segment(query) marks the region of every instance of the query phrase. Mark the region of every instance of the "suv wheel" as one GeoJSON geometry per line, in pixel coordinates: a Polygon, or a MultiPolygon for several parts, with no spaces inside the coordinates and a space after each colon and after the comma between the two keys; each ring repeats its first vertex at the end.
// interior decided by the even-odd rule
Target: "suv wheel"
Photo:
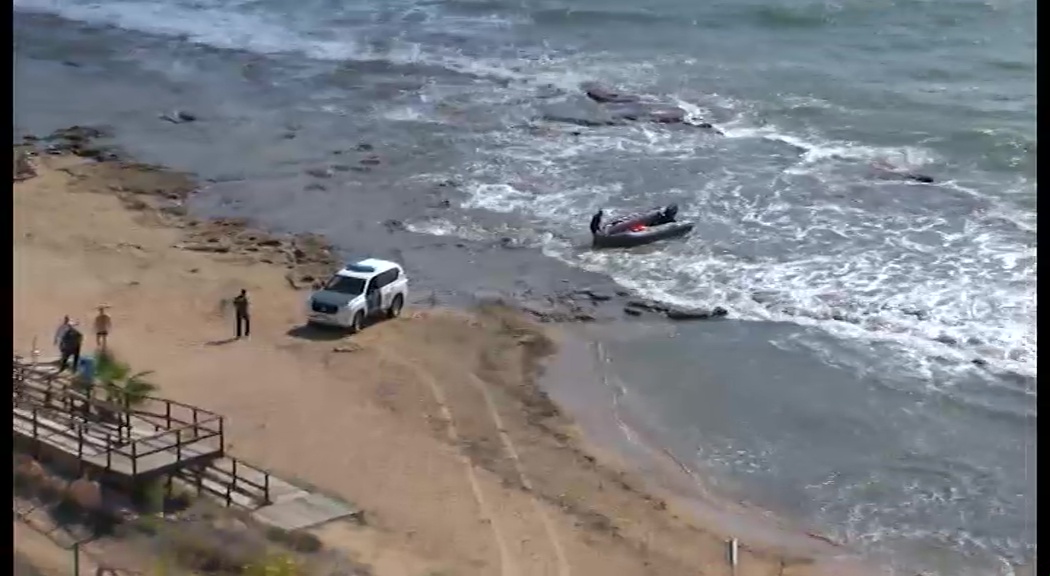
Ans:
{"type": "Polygon", "coordinates": [[[399,316],[403,307],[403,298],[401,294],[395,296],[391,305],[387,311],[387,316],[391,319],[395,318],[399,316]]]}
{"type": "Polygon", "coordinates": [[[358,311],[354,316],[350,329],[352,333],[357,333],[362,329],[364,321],[364,315],[362,311],[358,311]]]}

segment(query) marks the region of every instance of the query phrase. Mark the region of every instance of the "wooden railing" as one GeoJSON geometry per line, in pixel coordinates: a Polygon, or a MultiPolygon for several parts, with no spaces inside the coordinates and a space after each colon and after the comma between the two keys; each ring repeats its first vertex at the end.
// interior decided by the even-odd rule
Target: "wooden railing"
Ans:
{"type": "Polygon", "coordinates": [[[65,437],[77,440],[77,458],[83,458],[85,445],[92,445],[105,454],[107,471],[111,466],[114,454],[130,459],[132,475],[137,475],[139,459],[162,452],[174,452],[177,461],[181,461],[187,444],[216,439],[219,450],[224,446],[224,420],[222,416],[191,405],[152,396],[143,397],[133,406],[95,398],[75,389],[67,378],[22,362],[16,357],[14,362],[13,383],[14,406],[30,413],[26,415],[15,412],[14,418],[30,424],[34,439],[39,438],[41,418],[68,427],[65,437]],[[134,433],[148,425],[155,434],[136,438],[134,433]]]}
{"type": "Polygon", "coordinates": [[[231,468],[227,470],[217,465],[218,461],[203,467],[180,470],[175,474],[179,479],[192,485],[196,488],[198,493],[207,492],[223,500],[227,508],[233,504],[233,495],[238,493],[257,500],[259,506],[264,506],[272,503],[270,492],[270,473],[266,471],[226,455],[225,460],[231,462],[231,468]],[[262,482],[257,482],[246,478],[241,474],[245,469],[249,470],[262,477],[262,482]],[[222,488],[216,488],[203,484],[206,477],[222,488]]]}

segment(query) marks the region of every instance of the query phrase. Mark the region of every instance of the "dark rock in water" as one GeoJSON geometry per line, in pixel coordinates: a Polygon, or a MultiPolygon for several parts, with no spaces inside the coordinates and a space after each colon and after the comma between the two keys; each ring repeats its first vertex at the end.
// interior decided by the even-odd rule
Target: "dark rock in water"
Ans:
{"type": "Polygon", "coordinates": [[[621,93],[609,88],[593,82],[589,82],[581,85],[581,87],[590,99],[600,103],[625,103],[638,102],[641,98],[635,95],[621,93]]]}
{"type": "Polygon", "coordinates": [[[922,183],[934,183],[935,181],[933,177],[927,175],[916,173],[908,173],[904,175],[907,179],[922,183]]]}
{"type": "Polygon", "coordinates": [[[570,124],[585,127],[597,127],[621,125],[625,123],[625,118],[615,119],[617,118],[592,118],[580,117],[557,114],[545,114],[542,118],[547,121],[570,124]]]}
{"type": "Polygon", "coordinates": [[[369,155],[363,158],[359,161],[362,165],[371,166],[380,165],[381,161],[379,157],[373,154],[374,155],[369,155]]]}
{"type": "Polygon", "coordinates": [[[194,122],[198,119],[196,115],[182,110],[177,110],[161,115],[161,118],[172,123],[178,124],[194,122]]]}
{"type": "Polygon", "coordinates": [[[911,316],[919,320],[925,320],[929,317],[927,311],[919,309],[909,308],[903,308],[899,311],[906,315],[911,316]]]}
{"type": "Polygon", "coordinates": [[[390,231],[401,231],[406,230],[406,226],[403,221],[395,219],[388,219],[383,223],[386,228],[390,231]]]}
{"type": "Polygon", "coordinates": [[[287,131],[282,134],[280,138],[288,140],[296,138],[297,134],[293,131],[287,131]]]}
{"type": "Polygon", "coordinates": [[[944,334],[936,336],[935,341],[936,341],[949,346],[958,346],[958,340],[950,335],[944,334]]]}
{"type": "Polygon", "coordinates": [[[62,62],[63,65],[69,67],[77,68],[81,67],[81,64],[75,61],[70,60],[66,60],[62,62]]]}
{"type": "Polygon", "coordinates": [[[640,316],[644,312],[640,309],[633,307],[629,305],[625,305],[623,309],[624,313],[631,316],[640,316]]]}
{"type": "Polygon", "coordinates": [[[593,302],[602,302],[610,300],[613,297],[607,294],[590,289],[582,289],[576,291],[576,294],[588,298],[593,302]]]}
{"type": "Polygon", "coordinates": [[[50,141],[59,140],[63,140],[71,142],[82,142],[93,139],[110,137],[110,133],[107,129],[88,126],[83,126],[76,125],[56,130],[43,139],[50,141]]]}
{"type": "Polygon", "coordinates": [[[669,307],[665,312],[665,316],[672,320],[699,320],[724,317],[728,314],[727,310],[721,307],[716,307],[710,310],[689,308],[669,307]]]}
{"type": "Polygon", "coordinates": [[[318,178],[330,178],[333,174],[331,170],[327,168],[311,168],[304,171],[307,175],[318,178]]]}
{"type": "Polygon", "coordinates": [[[667,124],[676,124],[684,122],[686,115],[685,110],[674,106],[670,106],[638,102],[619,105],[611,107],[611,113],[616,118],[631,121],[649,122],[667,124]]]}
{"type": "Polygon", "coordinates": [[[356,146],[356,150],[361,151],[372,151],[374,148],[372,144],[368,143],[361,143],[356,146]]]}
{"type": "Polygon", "coordinates": [[[313,182],[306,185],[304,189],[308,191],[324,191],[328,189],[322,184],[317,182],[313,182]]]}
{"type": "Polygon", "coordinates": [[[713,126],[713,124],[706,122],[700,122],[692,125],[698,128],[711,130],[720,135],[726,135],[723,131],[713,126]]]}
{"type": "Polygon", "coordinates": [[[94,160],[98,162],[115,161],[120,159],[120,155],[108,147],[88,147],[79,146],[70,148],[70,151],[77,156],[94,160]]]}
{"type": "Polygon", "coordinates": [[[629,300],[625,306],[646,311],[662,313],[668,311],[668,306],[657,302],[642,300],[629,300]]]}
{"type": "Polygon", "coordinates": [[[971,360],[972,364],[983,367],[987,365],[988,363],[987,361],[981,358],[975,358],[971,360]]]}
{"type": "Polygon", "coordinates": [[[644,119],[651,122],[666,124],[674,124],[684,122],[686,115],[685,110],[675,107],[651,109],[644,119]]]}

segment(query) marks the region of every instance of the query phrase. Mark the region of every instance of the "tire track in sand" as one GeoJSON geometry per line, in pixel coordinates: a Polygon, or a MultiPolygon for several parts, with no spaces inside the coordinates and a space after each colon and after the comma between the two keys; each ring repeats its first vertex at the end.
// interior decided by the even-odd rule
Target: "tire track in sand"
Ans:
{"type": "Polygon", "coordinates": [[[532,505],[543,526],[549,541],[554,551],[560,576],[571,576],[571,567],[568,561],[563,547],[551,518],[543,508],[541,503],[537,497],[533,485],[525,471],[525,467],[513,442],[508,433],[494,401],[488,383],[484,381],[475,374],[469,373],[470,381],[483,395],[490,416],[496,427],[505,451],[513,462],[521,483],[529,492],[532,505]]]}
{"type": "MultiPolygon", "coordinates": [[[[475,500],[484,518],[488,523],[498,550],[500,570],[501,576],[518,576],[518,566],[511,559],[508,546],[493,510],[483,493],[475,469],[475,465],[462,450],[457,449],[456,454],[463,464],[475,500]]],[[[386,359],[409,369],[419,378],[427,384],[435,401],[438,405],[442,416],[447,422],[446,431],[449,441],[457,448],[460,444],[460,436],[443,388],[437,380],[412,363],[382,354],[386,359]]]]}

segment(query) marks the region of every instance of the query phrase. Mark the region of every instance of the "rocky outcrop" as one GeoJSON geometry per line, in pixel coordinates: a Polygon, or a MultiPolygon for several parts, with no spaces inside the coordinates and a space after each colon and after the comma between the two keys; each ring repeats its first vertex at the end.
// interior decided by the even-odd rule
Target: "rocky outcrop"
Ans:
{"type": "Polygon", "coordinates": [[[604,291],[592,288],[557,291],[551,294],[537,295],[528,290],[519,294],[475,293],[474,300],[478,302],[496,302],[513,307],[528,314],[538,321],[548,323],[585,322],[601,322],[622,319],[623,315],[640,319],[663,319],[677,321],[706,320],[726,317],[729,312],[723,307],[715,307],[710,309],[681,307],[646,299],[635,298],[626,290],[604,291]]]}
{"type": "Polygon", "coordinates": [[[111,137],[108,129],[96,127],[75,125],[70,127],[59,129],[44,137],[40,138],[33,135],[27,135],[22,138],[25,145],[35,147],[37,152],[52,154],[70,153],[82,157],[101,162],[119,160],[123,155],[115,146],[98,144],[95,140],[111,137]]]}
{"type": "Polygon", "coordinates": [[[597,126],[623,124],[629,122],[645,122],[661,124],[679,124],[708,129],[715,128],[708,122],[697,123],[687,122],[687,112],[679,106],[647,100],[641,96],[622,92],[595,82],[587,82],[580,85],[584,93],[591,101],[599,104],[606,117],[594,119],[565,115],[546,115],[547,120],[566,122],[581,126],[597,126]]]}
{"type": "Polygon", "coordinates": [[[581,84],[581,88],[590,100],[600,103],[635,103],[641,101],[640,97],[635,95],[622,93],[601,85],[595,82],[586,82],[581,84]]]}
{"type": "Polygon", "coordinates": [[[64,168],[72,177],[85,180],[89,189],[118,196],[127,208],[141,213],[144,217],[182,230],[182,237],[176,246],[184,250],[210,253],[223,257],[281,265],[285,268],[289,285],[296,289],[307,289],[328,277],[339,265],[336,251],[326,239],[314,234],[276,235],[261,230],[245,219],[235,218],[198,219],[189,215],[185,207],[187,201],[199,188],[192,175],[158,166],[130,161],[117,154],[94,154],[89,151],[103,149],[93,143],[94,139],[109,136],[104,130],[89,127],[73,126],[53,133],[45,138],[25,137],[28,144],[15,147],[15,161],[17,166],[19,151],[24,155],[40,152],[39,147],[51,154],[72,154],[97,161],[64,168]]]}

